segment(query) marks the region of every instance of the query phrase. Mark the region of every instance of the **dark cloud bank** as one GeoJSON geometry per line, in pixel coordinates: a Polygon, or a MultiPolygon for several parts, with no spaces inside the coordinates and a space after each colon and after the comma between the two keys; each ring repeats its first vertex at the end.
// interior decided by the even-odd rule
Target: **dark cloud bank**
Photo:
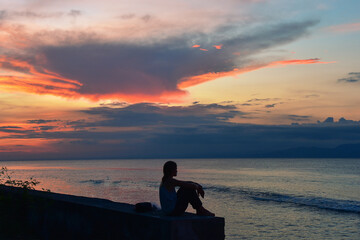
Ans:
{"type": "MultiPolygon", "coordinates": [[[[28,56],[39,55],[47,60],[39,63],[35,60],[26,59],[40,69],[44,67],[65,77],[81,82],[83,85],[75,91],[82,95],[100,96],[105,95],[122,95],[159,96],[184,92],[178,87],[179,83],[190,77],[208,73],[226,72],[231,71],[235,68],[244,68],[250,65],[265,65],[265,62],[254,62],[255,55],[268,49],[286,44],[296,40],[306,35],[311,27],[315,25],[317,21],[307,20],[309,21],[286,23],[268,24],[264,27],[253,28],[251,31],[243,32],[240,25],[222,26],[208,34],[197,32],[188,33],[175,37],[164,37],[164,39],[151,39],[122,42],[121,41],[105,42],[94,37],[74,32],[70,38],[67,32],[52,32],[49,38],[66,39],[66,41],[60,41],[60,45],[49,45],[39,42],[34,43],[36,47],[29,49],[28,56]],[[202,49],[206,49],[209,51],[202,51],[198,48],[193,48],[193,44],[200,44],[202,49]],[[216,49],[214,45],[222,45],[222,49],[216,49]]],[[[46,39],[46,33],[42,33],[40,39],[46,39]]]]}
{"type": "Polygon", "coordinates": [[[360,72],[350,72],[349,74],[348,72],[348,77],[343,78],[339,79],[338,78],[338,82],[353,83],[360,82],[360,72]]]}
{"type": "MultiPolygon", "coordinates": [[[[53,131],[43,125],[42,131],[22,131],[18,129],[6,127],[0,129],[0,131],[14,133],[11,137],[31,140],[37,138],[60,139],[51,146],[59,150],[55,153],[32,154],[26,153],[0,153],[2,160],[19,158],[32,159],[92,159],[115,158],[226,158],[251,157],[360,157],[360,122],[342,118],[337,122],[331,117],[323,121],[312,124],[270,125],[235,124],[227,121],[235,117],[249,117],[247,113],[239,111],[235,106],[214,104],[207,105],[197,104],[186,107],[173,107],[142,103],[119,108],[113,108],[104,106],[81,111],[90,115],[90,119],[103,119],[95,121],[82,120],[61,123],[66,125],[73,131],[53,131]],[[104,130],[104,126],[112,128],[112,131],[104,130]]],[[[53,121],[37,119],[28,121],[34,123],[57,123],[53,121]]],[[[289,118],[299,119],[308,118],[308,116],[288,115],[289,118]]]]}

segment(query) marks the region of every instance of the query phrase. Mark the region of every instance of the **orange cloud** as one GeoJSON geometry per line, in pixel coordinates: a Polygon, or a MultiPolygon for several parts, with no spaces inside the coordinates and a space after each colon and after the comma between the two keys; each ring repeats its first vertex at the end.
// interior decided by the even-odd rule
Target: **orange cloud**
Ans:
{"type": "MultiPolygon", "coordinates": [[[[11,58],[8,58],[4,56],[0,56],[0,67],[10,70],[10,71],[15,69],[18,73],[19,70],[25,74],[21,74],[29,77],[23,77],[24,80],[28,79],[34,83],[44,84],[55,87],[73,88],[76,89],[83,85],[78,81],[62,77],[58,74],[45,69],[38,70],[33,66],[27,62],[11,58]],[[36,77],[37,81],[33,82],[36,77]]],[[[20,80],[21,76],[18,80],[20,80]]]]}
{"type": "Polygon", "coordinates": [[[146,101],[163,103],[172,102],[182,102],[183,98],[187,96],[186,92],[182,90],[164,91],[160,94],[154,95],[126,93],[94,94],[80,93],[79,90],[83,85],[81,82],[63,77],[57,73],[44,69],[38,70],[28,62],[10,58],[4,56],[0,56],[0,67],[6,69],[11,72],[14,71],[14,75],[0,75],[0,89],[4,91],[13,92],[22,92],[33,93],[41,95],[53,95],[72,99],[85,98],[89,99],[93,101],[116,99],[121,99],[132,103],[139,102],[148,102],[146,101]]]}
{"type": "MultiPolygon", "coordinates": [[[[51,142],[56,142],[60,139],[45,139],[40,137],[38,138],[31,138],[31,141],[29,141],[28,134],[45,132],[54,131],[51,127],[45,130],[41,127],[45,127],[40,125],[34,127],[33,124],[15,123],[6,123],[6,125],[0,126],[0,152],[25,152],[29,153],[34,152],[50,152],[56,149],[50,146],[51,142]]],[[[53,124],[46,124],[46,127],[50,125],[56,126],[53,124]]]]}
{"type": "Polygon", "coordinates": [[[17,91],[40,94],[50,94],[60,96],[69,97],[73,97],[77,95],[76,90],[82,86],[82,83],[78,82],[78,81],[62,77],[58,74],[52,72],[45,69],[37,69],[32,65],[28,62],[6,57],[4,56],[0,56],[0,67],[7,70],[11,73],[12,72],[17,72],[12,75],[0,75],[0,86],[1,90],[12,92],[17,91]]]}
{"type": "Polygon", "coordinates": [[[134,94],[112,93],[114,94],[87,94],[76,92],[77,88],[74,88],[73,85],[65,86],[62,87],[52,86],[47,82],[43,83],[39,83],[42,79],[34,78],[26,78],[10,76],[0,76],[0,89],[10,92],[16,92],[20,91],[22,92],[33,93],[41,95],[51,95],[74,99],[84,98],[88,99],[92,101],[109,100],[116,100],[120,99],[132,103],[143,102],[176,103],[181,103],[188,93],[182,90],[170,91],[165,91],[158,95],[134,94]]]}
{"type": "Polygon", "coordinates": [[[219,44],[221,45],[213,45],[213,47],[220,50],[221,49],[222,49],[223,44],[219,44]]]}
{"type": "Polygon", "coordinates": [[[188,94],[186,91],[182,90],[177,90],[175,91],[165,91],[160,94],[156,95],[136,94],[117,93],[109,94],[79,94],[78,97],[83,97],[89,99],[93,101],[108,100],[118,100],[120,99],[126,101],[130,103],[149,102],[166,103],[181,103],[188,94]]]}
{"type": "Polygon", "coordinates": [[[201,48],[199,49],[202,51],[209,51],[207,49],[201,48]]]}
{"type": "Polygon", "coordinates": [[[239,70],[240,69],[233,69],[232,71],[222,72],[216,72],[218,73],[211,72],[199,75],[181,79],[179,85],[178,83],[178,88],[182,89],[200,84],[206,82],[220,78],[225,77],[236,76],[240,74],[258,69],[260,67],[255,66],[254,67],[250,67],[239,70]]]}
{"type": "Polygon", "coordinates": [[[326,30],[337,33],[341,33],[352,32],[360,31],[360,22],[355,22],[357,23],[350,23],[338,25],[331,26],[327,28],[326,29],[326,30]]]}
{"type": "Polygon", "coordinates": [[[335,63],[333,62],[323,62],[319,60],[321,59],[315,58],[313,59],[298,59],[278,61],[272,62],[265,65],[255,65],[247,67],[240,69],[236,69],[236,68],[230,71],[224,72],[216,72],[218,73],[211,72],[195,76],[185,78],[181,79],[177,86],[178,86],[178,88],[182,89],[200,84],[209,81],[224,77],[236,76],[244,73],[264,68],[279,66],[284,65],[289,65],[310,64],[314,64],[318,63],[320,64],[335,63]]]}
{"type": "Polygon", "coordinates": [[[0,152],[20,152],[31,153],[50,152],[54,152],[56,151],[55,147],[50,144],[54,143],[59,141],[59,139],[36,139],[32,138],[30,142],[29,139],[18,139],[14,138],[16,139],[0,139],[0,152]]]}
{"type": "Polygon", "coordinates": [[[318,63],[321,64],[335,63],[335,61],[327,62],[320,61],[320,59],[318,58],[315,58],[311,59],[296,59],[290,60],[276,61],[269,64],[265,67],[271,67],[281,65],[291,65],[314,64],[318,63]]]}
{"type": "Polygon", "coordinates": [[[12,92],[16,92],[20,91],[22,92],[33,93],[41,95],[48,94],[65,97],[76,97],[77,93],[73,89],[64,87],[59,87],[53,86],[51,82],[40,83],[44,80],[37,78],[32,78],[9,76],[0,76],[0,88],[5,91],[12,92]]]}
{"type": "Polygon", "coordinates": [[[199,45],[193,45],[192,48],[199,48],[201,46],[199,45]]]}

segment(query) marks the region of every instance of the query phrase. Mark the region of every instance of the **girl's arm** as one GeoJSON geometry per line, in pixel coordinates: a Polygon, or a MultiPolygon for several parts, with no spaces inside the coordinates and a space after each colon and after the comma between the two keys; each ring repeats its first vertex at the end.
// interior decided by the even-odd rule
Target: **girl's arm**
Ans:
{"type": "Polygon", "coordinates": [[[174,187],[177,186],[181,187],[188,188],[196,190],[198,194],[200,194],[204,199],[204,194],[205,194],[203,189],[201,185],[197,183],[189,181],[184,181],[173,179],[171,179],[171,183],[174,187]]]}
{"type": "Polygon", "coordinates": [[[173,185],[175,188],[176,186],[181,187],[194,189],[196,190],[199,186],[199,185],[193,182],[187,181],[183,181],[175,179],[171,179],[170,181],[171,185],[173,185]]]}

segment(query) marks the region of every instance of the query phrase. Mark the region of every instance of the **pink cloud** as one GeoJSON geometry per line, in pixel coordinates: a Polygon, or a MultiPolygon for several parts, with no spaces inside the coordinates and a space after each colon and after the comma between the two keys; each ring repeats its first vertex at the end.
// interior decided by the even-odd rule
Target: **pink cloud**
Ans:
{"type": "Polygon", "coordinates": [[[326,29],[326,30],[331,32],[340,33],[355,32],[360,31],[360,22],[356,22],[354,23],[350,23],[338,25],[331,26],[327,28],[326,29]]]}
{"type": "Polygon", "coordinates": [[[311,59],[297,59],[277,61],[272,62],[267,64],[259,65],[254,65],[246,67],[240,69],[236,68],[231,71],[217,72],[211,72],[199,75],[181,79],[178,85],[179,88],[182,89],[200,84],[206,82],[214,80],[219,78],[226,77],[236,76],[245,73],[253,71],[264,68],[267,68],[279,66],[289,65],[312,64],[322,64],[335,63],[333,62],[324,62],[317,58],[311,59]]]}

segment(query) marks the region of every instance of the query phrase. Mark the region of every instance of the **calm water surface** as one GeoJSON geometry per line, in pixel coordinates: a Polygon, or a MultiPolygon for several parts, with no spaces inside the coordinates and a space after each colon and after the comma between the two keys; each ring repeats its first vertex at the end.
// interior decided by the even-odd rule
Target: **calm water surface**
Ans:
{"type": "MultiPolygon", "coordinates": [[[[204,186],[206,195],[203,201],[204,205],[219,216],[225,217],[226,225],[226,239],[360,239],[360,159],[181,159],[177,159],[178,167],[178,179],[198,182],[204,186]]],[[[7,166],[14,178],[23,179],[34,177],[41,182],[41,186],[55,192],[109,199],[115,201],[133,203],[149,201],[159,204],[158,193],[159,182],[162,176],[162,166],[165,160],[82,160],[80,161],[27,161],[1,162],[1,166],[7,166]]]]}

